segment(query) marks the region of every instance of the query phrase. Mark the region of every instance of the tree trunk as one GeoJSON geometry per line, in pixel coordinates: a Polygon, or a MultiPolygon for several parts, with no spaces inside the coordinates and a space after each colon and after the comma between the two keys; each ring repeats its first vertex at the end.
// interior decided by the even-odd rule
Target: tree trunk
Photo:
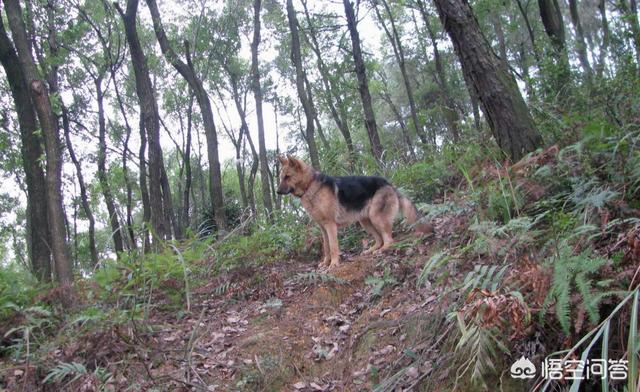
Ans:
{"type": "Polygon", "coordinates": [[[431,42],[433,50],[436,73],[436,82],[441,87],[440,95],[444,109],[445,119],[448,128],[451,133],[454,143],[458,143],[460,139],[459,117],[455,107],[455,102],[451,95],[449,84],[439,49],[435,30],[433,28],[424,4],[423,0],[416,0],[431,42]]]}
{"type": "Polygon", "coordinates": [[[619,7],[623,14],[624,18],[627,22],[631,31],[633,45],[634,43],[636,58],[636,67],[640,68],[640,26],[638,17],[638,13],[637,0],[630,0],[629,4],[626,0],[619,0],[619,7]]]}
{"type": "Polygon", "coordinates": [[[95,81],[97,106],[98,106],[99,140],[98,161],[98,170],[97,174],[101,187],[102,192],[108,212],[111,229],[111,233],[114,243],[114,249],[119,258],[119,253],[123,252],[123,247],[122,232],[118,218],[114,200],[108,180],[106,165],[106,152],[107,148],[106,141],[106,127],[104,113],[104,109],[102,85],[102,78],[98,77],[95,81]]]}
{"type": "Polygon", "coordinates": [[[577,2],[576,0],[568,0],[572,24],[573,24],[576,34],[576,49],[578,53],[579,60],[584,71],[587,82],[590,84],[592,80],[592,75],[593,75],[587,52],[587,47],[585,41],[584,33],[580,19],[577,2]]]}
{"type": "Polygon", "coordinates": [[[380,0],[382,3],[385,9],[391,25],[391,32],[389,30],[380,14],[374,0],[374,9],[379,21],[392,45],[392,48],[400,69],[410,107],[411,116],[415,132],[423,144],[428,144],[427,135],[421,127],[419,121],[413,93],[413,89],[406,68],[406,63],[401,38],[396,27],[392,12],[387,1],[385,0],[380,0]]]}
{"type": "Polygon", "coordinates": [[[527,7],[523,6],[520,0],[516,0],[517,5],[526,26],[534,56],[538,65],[540,64],[540,60],[535,41],[535,35],[532,27],[530,21],[528,14],[528,9],[529,1],[527,1],[527,7]]]}
{"type": "Polygon", "coordinates": [[[494,137],[501,148],[513,161],[517,161],[525,154],[534,150],[543,143],[540,135],[534,126],[533,120],[523,99],[513,76],[500,66],[500,61],[485,41],[467,0],[434,0],[441,20],[453,43],[454,48],[460,60],[463,72],[468,76],[464,79],[470,84],[468,88],[477,94],[494,137]]]}
{"type": "MultiPolygon", "coordinates": [[[[381,98],[388,104],[392,111],[398,123],[401,130],[402,138],[404,142],[406,150],[410,158],[414,160],[416,159],[416,157],[413,144],[409,133],[401,113],[400,111],[393,101],[389,93],[387,81],[385,76],[381,76],[380,79],[382,81],[383,87],[380,92],[381,98]]],[[[406,161],[406,156],[403,155],[406,161]]]]}
{"type": "Polygon", "coordinates": [[[252,80],[252,85],[256,106],[256,112],[258,127],[258,144],[263,203],[269,221],[272,221],[271,213],[273,209],[269,185],[269,173],[264,130],[264,123],[262,109],[262,103],[263,99],[260,79],[260,75],[258,53],[258,48],[261,40],[260,31],[261,27],[260,22],[261,0],[254,0],[254,32],[251,46],[252,58],[251,68],[252,80]]]}
{"type": "MultiPolygon", "coordinates": [[[[127,232],[131,249],[136,249],[137,247],[133,224],[133,218],[132,214],[133,208],[133,191],[130,179],[127,165],[128,161],[129,143],[132,131],[120,92],[116,76],[116,66],[110,58],[109,70],[113,82],[117,103],[125,124],[125,138],[123,142],[122,163],[122,167],[127,197],[127,203],[126,208],[127,214],[126,218],[127,226],[127,232]]],[[[107,51],[106,42],[103,45],[103,50],[107,51]]]]}
{"type": "Polygon", "coordinates": [[[71,159],[76,169],[76,173],[80,189],[81,203],[82,207],[89,222],[88,234],[89,238],[89,248],[92,265],[95,267],[98,262],[98,255],[95,240],[95,219],[91,210],[88,198],[86,186],[82,172],[81,165],[76,156],[70,137],[70,127],[67,108],[62,104],[62,117],[64,134],[68,151],[71,159]]]}
{"type": "Polygon", "coordinates": [[[610,42],[610,33],[609,24],[606,12],[606,5],[605,0],[599,0],[598,7],[601,18],[602,37],[602,41],[599,52],[599,56],[598,61],[596,67],[596,71],[598,78],[601,78],[604,72],[606,64],[606,56],[608,51],[608,47],[610,42]]]}
{"type": "Polygon", "coordinates": [[[207,152],[209,164],[210,195],[212,202],[216,224],[219,230],[224,230],[227,226],[222,188],[222,180],[218,149],[217,133],[210,101],[208,95],[203,86],[202,80],[198,78],[191,60],[188,42],[185,42],[186,64],[180,59],[169,43],[162,25],[160,14],[155,0],[146,0],[152,16],[155,34],[165,57],[187,82],[194,93],[197,101],[200,108],[207,141],[207,152]]]}
{"type": "Polygon", "coordinates": [[[46,157],[46,178],[47,212],[51,243],[51,247],[57,280],[64,287],[62,301],[64,306],[70,306],[72,301],[72,293],[69,288],[73,281],[72,265],[65,237],[65,220],[61,190],[61,177],[62,163],[58,125],[52,110],[46,85],[40,77],[33,57],[27,36],[22,13],[18,0],[5,0],[5,6],[17,53],[29,88],[29,92],[37,113],[41,129],[44,136],[46,157]]]}
{"type": "Polygon", "coordinates": [[[186,145],[184,157],[185,179],[185,186],[183,192],[183,201],[181,219],[181,224],[183,229],[187,229],[190,225],[189,213],[190,207],[190,201],[189,199],[192,186],[191,152],[192,124],[193,126],[192,119],[194,95],[190,93],[189,107],[187,115],[187,128],[186,145]]]}
{"type": "Polygon", "coordinates": [[[146,161],[145,157],[147,145],[147,139],[144,121],[144,117],[140,114],[139,122],[140,136],[139,161],[139,180],[141,196],[143,208],[143,243],[144,253],[151,251],[151,245],[149,236],[149,232],[151,221],[151,205],[147,181],[147,177],[148,175],[146,161]]]}
{"type": "Polygon", "coordinates": [[[298,24],[292,0],[287,0],[286,5],[287,15],[291,37],[291,59],[295,68],[296,80],[296,87],[299,99],[306,117],[306,128],[305,133],[308,146],[311,163],[314,169],[320,170],[320,163],[315,139],[314,118],[313,109],[309,100],[305,88],[305,84],[300,46],[300,41],[298,31],[298,24]]]}
{"type": "Polygon", "coordinates": [[[31,269],[38,280],[44,282],[49,282],[51,278],[51,261],[49,225],[47,215],[47,203],[45,179],[45,175],[40,163],[42,138],[37,131],[38,127],[37,120],[29,94],[27,81],[17,55],[0,17],[0,60],[2,64],[10,86],[20,129],[22,163],[26,178],[27,196],[27,247],[31,269]]]}
{"type": "Polygon", "coordinates": [[[311,48],[316,55],[318,68],[323,84],[325,94],[325,100],[333,118],[337,126],[345,141],[350,157],[350,166],[354,166],[357,159],[347,119],[346,113],[342,99],[336,91],[336,88],[330,77],[327,67],[322,58],[320,47],[317,40],[317,34],[314,27],[307,8],[307,2],[304,0],[302,2],[304,9],[305,15],[308,25],[311,48]]]}
{"type": "Polygon", "coordinates": [[[557,0],[538,0],[539,9],[541,17],[546,33],[550,39],[554,50],[553,58],[558,69],[553,73],[555,81],[553,83],[556,87],[556,93],[560,92],[565,85],[569,84],[570,74],[569,63],[566,45],[564,26],[561,10],[557,0]]]}
{"type": "Polygon", "coordinates": [[[380,162],[383,150],[378,133],[375,117],[372,105],[372,101],[368,85],[368,81],[366,73],[366,68],[362,53],[359,35],[357,28],[357,23],[353,7],[349,0],[343,0],[346,18],[351,40],[356,73],[358,81],[359,91],[364,110],[365,124],[371,147],[372,154],[376,162],[380,162]]]}
{"type": "Polygon", "coordinates": [[[116,8],[122,17],[132,60],[136,84],[136,91],[140,107],[140,111],[147,138],[148,146],[149,205],[150,209],[150,218],[154,239],[154,245],[158,250],[162,241],[170,238],[171,229],[166,219],[162,182],[163,160],[160,142],[160,133],[159,114],[152,84],[149,75],[149,71],[146,58],[144,54],[137,34],[136,19],[138,0],[128,0],[125,14],[116,3],[116,8]]]}

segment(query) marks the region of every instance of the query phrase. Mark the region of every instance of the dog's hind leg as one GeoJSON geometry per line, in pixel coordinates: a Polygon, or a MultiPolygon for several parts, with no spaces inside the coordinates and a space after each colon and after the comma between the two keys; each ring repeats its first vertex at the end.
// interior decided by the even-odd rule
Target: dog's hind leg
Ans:
{"type": "Polygon", "coordinates": [[[399,201],[397,196],[391,188],[381,192],[379,198],[377,197],[372,204],[369,216],[372,224],[382,238],[382,246],[375,250],[373,254],[381,253],[390,247],[393,242],[392,233],[393,223],[399,209],[399,201]]]}
{"type": "Polygon", "coordinates": [[[374,226],[369,218],[362,218],[359,222],[364,229],[374,238],[375,244],[368,249],[363,252],[363,254],[369,254],[375,251],[380,248],[383,244],[382,236],[378,232],[374,226]]]}

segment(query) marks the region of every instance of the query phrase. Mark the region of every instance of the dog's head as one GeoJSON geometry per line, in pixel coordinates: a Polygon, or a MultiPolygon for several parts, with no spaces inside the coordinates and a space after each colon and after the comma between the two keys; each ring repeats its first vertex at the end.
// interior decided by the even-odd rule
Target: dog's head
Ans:
{"type": "Polygon", "coordinates": [[[278,194],[286,195],[287,194],[293,194],[299,197],[303,195],[313,179],[313,171],[311,167],[300,160],[290,155],[285,156],[279,156],[278,158],[282,166],[280,174],[280,182],[277,191],[278,194]]]}

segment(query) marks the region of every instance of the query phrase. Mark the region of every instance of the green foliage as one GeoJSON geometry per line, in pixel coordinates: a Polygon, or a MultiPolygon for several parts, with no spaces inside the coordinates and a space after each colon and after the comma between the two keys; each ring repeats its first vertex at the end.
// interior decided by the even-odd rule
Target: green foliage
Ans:
{"type": "Polygon", "coordinates": [[[365,284],[369,286],[370,299],[373,300],[380,298],[385,287],[394,285],[398,282],[391,273],[390,268],[387,266],[381,276],[368,276],[365,280],[365,284]]]}
{"type": "Polygon", "coordinates": [[[594,280],[596,273],[609,261],[599,256],[594,256],[591,251],[587,250],[578,255],[573,255],[571,247],[563,242],[559,247],[557,256],[547,261],[553,268],[552,284],[544,304],[545,309],[553,302],[555,302],[555,314],[563,330],[568,335],[571,331],[572,319],[571,310],[573,293],[580,295],[580,305],[588,316],[591,323],[596,324],[600,318],[598,307],[601,300],[606,296],[612,294],[604,289],[611,283],[610,281],[594,280]]]}
{"type": "Polygon", "coordinates": [[[492,328],[483,326],[474,322],[466,323],[464,317],[460,312],[456,312],[455,315],[460,334],[460,338],[456,346],[456,355],[462,360],[462,364],[457,368],[455,384],[465,376],[469,376],[473,384],[482,388],[488,391],[487,379],[491,376],[495,376],[499,370],[501,355],[509,354],[509,350],[502,342],[498,334],[492,328]]]}
{"type": "Polygon", "coordinates": [[[59,364],[50,370],[45,378],[44,377],[43,383],[48,384],[61,384],[64,380],[65,382],[60,388],[64,388],[80,378],[87,376],[93,376],[98,382],[98,391],[104,390],[106,384],[113,376],[105,369],[98,366],[93,372],[89,372],[87,368],[83,364],[75,362],[65,363],[67,362],[60,362],[59,364]]]}
{"type": "Polygon", "coordinates": [[[249,235],[235,235],[220,243],[215,252],[218,263],[217,268],[227,270],[239,266],[257,265],[285,259],[301,249],[304,240],[303,236],[304,232],[300,228],[300,224],[295,216],[288,214],[275,214],[273,226],[267,227],[255,226],[249,235]]]}

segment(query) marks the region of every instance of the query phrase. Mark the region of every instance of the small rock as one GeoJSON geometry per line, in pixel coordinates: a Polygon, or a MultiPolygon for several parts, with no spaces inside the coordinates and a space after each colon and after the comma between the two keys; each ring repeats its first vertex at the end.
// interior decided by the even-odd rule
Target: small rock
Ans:
{"type": "Polygon", "coordinates": [[[405,373],[408,378],[412,380],[416,379],[419,375],[419,372],[417,368],[412,366],[413,367],[409,367],[405,373]]]}
{"type": "Polygon", "coordinates": [[[305,388],[307,387],[307,383],[303,381],[301,381],[296,383],[292,386],[297,390],[300,390],[305,388]]]}

